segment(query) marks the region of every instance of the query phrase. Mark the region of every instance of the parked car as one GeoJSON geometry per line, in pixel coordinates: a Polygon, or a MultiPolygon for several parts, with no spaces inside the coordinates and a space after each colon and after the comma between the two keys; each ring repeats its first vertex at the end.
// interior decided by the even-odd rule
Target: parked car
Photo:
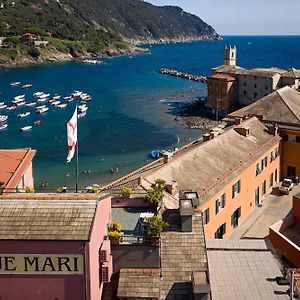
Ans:
{"type": "Polygon", "coordinates": [[[282,182],[280,187],[279,188],[280,193],[288,195],[291,190],[292,190],[293,186],[293,181],[291,179],[285,178],[282,182]]]}

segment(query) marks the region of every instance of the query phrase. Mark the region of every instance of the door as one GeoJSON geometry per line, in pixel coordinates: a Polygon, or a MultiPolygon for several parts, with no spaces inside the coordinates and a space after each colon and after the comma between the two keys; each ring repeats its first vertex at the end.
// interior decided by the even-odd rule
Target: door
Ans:
{"type": "Polygon", "coordinates": [[[287,171],[287,176],[290,178],[295,178],[296,176],[296,168],[292,166],[288,166],[287,171]]]}
{"type": "Polygon", "coordinates": [[[255,191],[255,203],[257,207],[260,203],[260,198],[259,200],[260,196],[259,191],[259,187],[257,187],[257,189],[255,191]]]}

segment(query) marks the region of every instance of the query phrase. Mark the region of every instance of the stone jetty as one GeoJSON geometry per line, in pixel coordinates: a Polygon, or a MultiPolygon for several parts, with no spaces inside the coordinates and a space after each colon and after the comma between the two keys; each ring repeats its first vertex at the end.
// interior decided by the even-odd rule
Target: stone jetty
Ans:
{"type": "Polygon", "coordinates": [[[163,68],[159,70],[159,73],[181,78],[195,81],[205,83],[207,83],[207,77],[203,76],[189,74],[170,69],[163,68]]]}

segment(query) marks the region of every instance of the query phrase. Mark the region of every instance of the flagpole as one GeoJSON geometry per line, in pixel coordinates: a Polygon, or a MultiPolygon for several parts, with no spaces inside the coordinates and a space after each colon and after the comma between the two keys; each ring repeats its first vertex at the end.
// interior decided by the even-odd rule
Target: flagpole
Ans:
{"type": "Polygon", "coordinates": [[[76,119],[77,123],[77,135],[76,150],[76,193],[78,193],[78,164],[79,160],[78,151],[78,99],[77,97],[76,101],[77,121],[76,119]]]}

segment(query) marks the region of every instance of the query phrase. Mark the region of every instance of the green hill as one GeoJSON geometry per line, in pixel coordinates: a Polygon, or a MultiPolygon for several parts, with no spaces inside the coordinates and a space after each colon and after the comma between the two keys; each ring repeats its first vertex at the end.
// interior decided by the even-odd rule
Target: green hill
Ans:
{"type": "Polygon", "coordinates": [[[167,6],[158,7],[139,0],[13,0],[2,0],[0,4],[0,36],[7,37],[0,49],[0,62],[14,61],[22,63],[22,60],[29,61],[65,59],[89,54],[102,55],[112,55],[136,50],[135,44],[161,42],[184,41],[199,39],[214,39],[219,38],[214,29],[196,16],[187,13],[178,7],[167,6]],[[25,43],[19,38],[26,33],[36,34],[40,40],[47,41],[49,45],[35,46],[30,43],[25,43]]]}

